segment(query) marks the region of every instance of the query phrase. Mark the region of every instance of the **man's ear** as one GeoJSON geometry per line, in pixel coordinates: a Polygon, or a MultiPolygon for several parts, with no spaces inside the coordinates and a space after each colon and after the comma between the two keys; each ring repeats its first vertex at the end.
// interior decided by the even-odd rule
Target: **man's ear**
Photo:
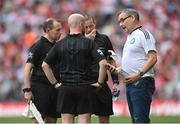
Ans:
{"type": "Polygon", "coordinates": [[[81,20],[80,25],[81,29],[83,26],[83,22],[81,20]]]}
{"type": "Polygon", "coordinates": [[[48,33],[50,30],[50,28],[47,28],[45,32],[48,33]]]}
{"type": "Polygon", "coordinates": [[[135,20],[136,22],[136,20],[135,16],[132,16],[134,22],[135,20]]]}

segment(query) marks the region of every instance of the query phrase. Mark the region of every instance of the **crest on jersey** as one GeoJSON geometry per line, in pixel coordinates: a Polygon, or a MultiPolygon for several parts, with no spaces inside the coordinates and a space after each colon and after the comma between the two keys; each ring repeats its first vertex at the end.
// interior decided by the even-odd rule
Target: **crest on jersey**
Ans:
{"type": "Polygon", "coordinates": [[[104,56],[103,52],[101,51],[103,50],[98,49],[97,52],[102,56],[104,56]]]}
{"type": "Polygon", "coordinates": [[[28,58],[31,59],[33,58],[33,53],[31,52],[28,53],[28,58]]]}
{"type": "Polygon", "coordinates": [[[132,38],[130,42],[130,44],[134,44],[135,42],[135,38],[132,38]]]}

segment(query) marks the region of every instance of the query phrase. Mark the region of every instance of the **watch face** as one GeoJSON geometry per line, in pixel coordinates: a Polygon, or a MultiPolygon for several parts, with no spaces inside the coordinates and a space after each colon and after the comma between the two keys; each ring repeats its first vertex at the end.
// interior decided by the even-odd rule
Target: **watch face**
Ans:
{"type": "Polygon", "coordinates": [[[142,72],[140,72],[140,76],[143,76],[145,74],[142,72]]]}

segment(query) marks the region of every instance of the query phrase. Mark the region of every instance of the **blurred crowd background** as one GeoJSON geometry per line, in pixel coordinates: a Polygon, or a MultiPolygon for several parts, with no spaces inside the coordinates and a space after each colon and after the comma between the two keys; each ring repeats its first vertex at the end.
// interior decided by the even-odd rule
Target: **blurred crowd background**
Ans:
{"type": "MultiPolygon", "coordinates": [[[[28,48],[39,38],[42,33],[42,24],[45,19],[50,17],[54,17],[61,20],[63,23],[63,37],[68,33],[68,29],[66,21],[68,16],[72,13],[76,12],[84,14],[88,13],[94,16],[97,20],[97,27],[100,32],[106,34],[110,37],[113,46],[118,56],[118,61],[120,64],[123,46],[126,39],[126,34],[122,32],[117,21],[117,12],[124,8],[132,8],[136,9],[140,12],[141,16],[142,25],[153,33],[157,41],[158,61],[155,68],[156,74],[155,81],[156,79],[156,91],[153,99],[176,99],[180,100],[180,0],[0,0],[0,101],[20,101],[24,99],[22,91],[23,83],[23,70],[26,59],[28,48]]],[[[125,89],[122,83],[121,93],[122,99],[125,99],[124,95],[125,89]]]]}

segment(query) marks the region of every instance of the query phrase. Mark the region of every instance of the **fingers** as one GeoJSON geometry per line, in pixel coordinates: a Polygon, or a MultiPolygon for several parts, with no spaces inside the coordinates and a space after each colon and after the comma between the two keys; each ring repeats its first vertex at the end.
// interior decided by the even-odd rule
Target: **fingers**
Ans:
{"type": "Polygon", "coordinates": [[[119,73],[121,71],[121,67],[120,66],[116,68],[116,72],[119,73]]]}
{"type": "Polygon", "coordinates": [[[116,97],[118,97],[120,94],[120,90],[117,88],[113,88],[112,91],[112,95],[116,97]]]}
{"type": "Polygon", "coordinates": [[[96,82],[96,83],[91,84],[91,86],[98,87],[98,88],[102,86],[100,84],[96,82]]]}
{"type": "Polygon", "coordinates": [[[91,34],[94,38],[96,34],[96,29],[94,29],[91,34]]]}
{"type": "Polygon", "coordinates": [[[58,88],[63,84],[60,83],[58,83],[53,87],[57,89],[58,88]]]}
{"type": "Polygon", "coordinates": [[[33,97],[32,92],[25,92],[24,94],[24,98],[27,99],[27,103],[29,104],[32,99],[33,101],[33,97]]]}
{"type": "Polygon", "coordinates": [[[85,38],[86,37],[90,39],[94,40],[94,39],[96,35],[96,29],[92,30],[89,34],[85,34],[85,38]]]}
{"type": "Polygon", "coordinates": [[[112,73],[119,73],[121,68],[120,67],[116,68],[116,67],[108,63],[107,64],[106,66],[108,70],[112,73]]]}
{"type": "Polygon", "coordinates": [[[124,81],[124,83],[129,83],[131,81],[130,78],[125,78],[124,81]]]}
{"type": "Polygon", "coordinates": [[[102,87],[102,85],[101,85],[97,82],[90,85],[96,88],[96,92],[99,92],[102,87]]]}

